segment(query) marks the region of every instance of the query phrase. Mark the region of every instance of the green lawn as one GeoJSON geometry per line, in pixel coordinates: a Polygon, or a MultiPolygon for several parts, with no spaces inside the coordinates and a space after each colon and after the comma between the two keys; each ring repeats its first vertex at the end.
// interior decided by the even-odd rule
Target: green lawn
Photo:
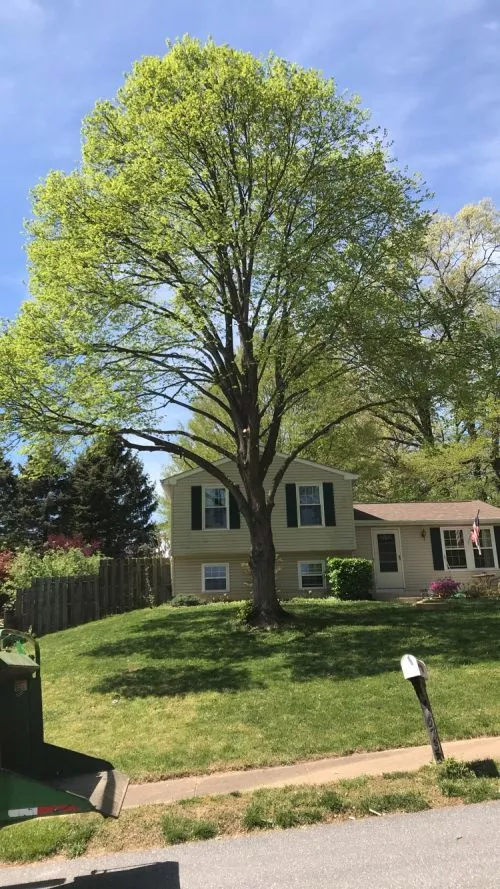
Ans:
{"type": "Polygon", "coordinates": [[[498,648],[500,608],[496,603],[466,605],[459,603],[443,611],[422,611],[407,606],[382,603],[340,603],[328,600],[295,602],[289,607],[300,620],[297,626],[272,633],[250,632],[237,623],[238,606],[225,604],[186,608],[161,607],[114,617],[42,638],[41,642],[46,736],[49,741],[108,758],[136,782],[220,769],[290,762],[310,757],[425,743],[426,737],[419,708],[411,686],[402,679],[398,659],[407,651],[422,657],[430,668],[429,691],[442,738],[446,739],[495,734],[500,731],[498,648]]]}

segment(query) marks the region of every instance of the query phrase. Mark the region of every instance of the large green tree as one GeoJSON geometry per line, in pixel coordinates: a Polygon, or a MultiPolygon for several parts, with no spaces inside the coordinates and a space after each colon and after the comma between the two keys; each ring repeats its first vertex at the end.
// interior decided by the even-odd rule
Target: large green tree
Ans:
{"type": "Polygon", "coordinates": [[[104,437],[93,444],[77,457],[72,470],[72,532],[83,536],[86,541],[97,540],[100,544],[100,549],[105,555],[113,557],[138,554],[141,546],[151,546],[155,543],[153,517],[156,507],[154,488],[150,482],[138,457],[116,437],[104,437]]]}
{"type": "Polygon", "coordinates": [[[356,401],[302,436],[277,474],[270,472],[284,418],[306,398],[312,384],[316,392],[343,381],[379,342],[412,337],[408,297],[409,257],[421,238],[425,222],[417,184],[394,167],[382,138],[369,124],[357,101],[338,94],[332,81],[274,56],[261,60],[230,48],[187,38],[172,45],[164,58],[149,57],[138,62],[113,101],[100,102],[85,123],[82,163],[73,174],[52,173],[35,191],[29,248],[31,299],[5,333],[0,346],[0,399],[5,429],[19,428],[23,435],[87,436],[113,431],[135,447],[179,456],[206,470],[233,493],[250,533],[254,623],[269,626],[281,618],[275,583],[275,556],[271,520],[277,489],[291,460],[350,416],[390,396],[377,396],[368,373],[356,401]],[[212,407],[200,410],[228,436],[229,446],[214,443],[212,458],[197,453],[198,437],[169,423],[171,407],[192,406],[195,395],[207,397],[212,407]],[[236,465],[238,482],[231,480],[219,458],[236,465]]]}

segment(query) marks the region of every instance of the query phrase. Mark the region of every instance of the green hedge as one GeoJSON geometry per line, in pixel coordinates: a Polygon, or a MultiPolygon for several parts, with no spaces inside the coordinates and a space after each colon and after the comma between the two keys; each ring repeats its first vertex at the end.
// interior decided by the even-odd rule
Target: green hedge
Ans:
{"type": "Polygon", "coordinates": [[[372,598],[373,580],[373,570],[371,561],[366,559],[330,557],[327,561],[327,573],[330,585],[331,593],[338,598],[344,600],[364,600],[372,598]]]}

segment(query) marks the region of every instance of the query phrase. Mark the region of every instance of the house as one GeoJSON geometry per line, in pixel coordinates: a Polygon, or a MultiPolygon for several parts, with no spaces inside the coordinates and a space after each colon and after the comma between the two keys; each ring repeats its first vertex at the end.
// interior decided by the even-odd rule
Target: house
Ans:
{"type": "MultiPolygon", "coordinates": [[[[500,574],[500,509],[481,502],[354,504],[352,485],[357,476],[344,471],[298,458],[289,467],[277,492],[272,520],[277,560],[277,586],[281,598],[327,592],[325,565],[328,556],[353,556],[371,559],[374,565],[375,593],[378,598],[421,595],[433,579],[446,576],[466,581],[480,574],[500,574]],[[469,540],[470,527],[479,508],[481,521],[482,555],[473,550],[469,540]]],[[[250,595],[250,576],[247,564],[250,550],[249,533],[232,496],[213,476],[201,469],[191,469],[166,478],[162,483],[171,503],[171,558],[173,591],[175,595],[195,595],[205,597],[239,599],[250,595]]],[[[235,483],[239,481],[236,467],[228,460],[221,460],[225,472],[235,483]]],[[[271,479],[286,457],[277,455],[269,473],[271,479]]]]}

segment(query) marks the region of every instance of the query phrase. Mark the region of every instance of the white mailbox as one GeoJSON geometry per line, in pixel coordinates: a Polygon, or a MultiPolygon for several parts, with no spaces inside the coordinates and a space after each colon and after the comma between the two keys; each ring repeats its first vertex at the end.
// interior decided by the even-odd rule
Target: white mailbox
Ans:
{"type": "Polygon", "coordinates": [[[420,677],[424,679],[428,679],[428,672],[425,663],[414,656],[410,654],[405,654],[401,659],[401,668],[405,679],[409,680],[420,677]]]}

